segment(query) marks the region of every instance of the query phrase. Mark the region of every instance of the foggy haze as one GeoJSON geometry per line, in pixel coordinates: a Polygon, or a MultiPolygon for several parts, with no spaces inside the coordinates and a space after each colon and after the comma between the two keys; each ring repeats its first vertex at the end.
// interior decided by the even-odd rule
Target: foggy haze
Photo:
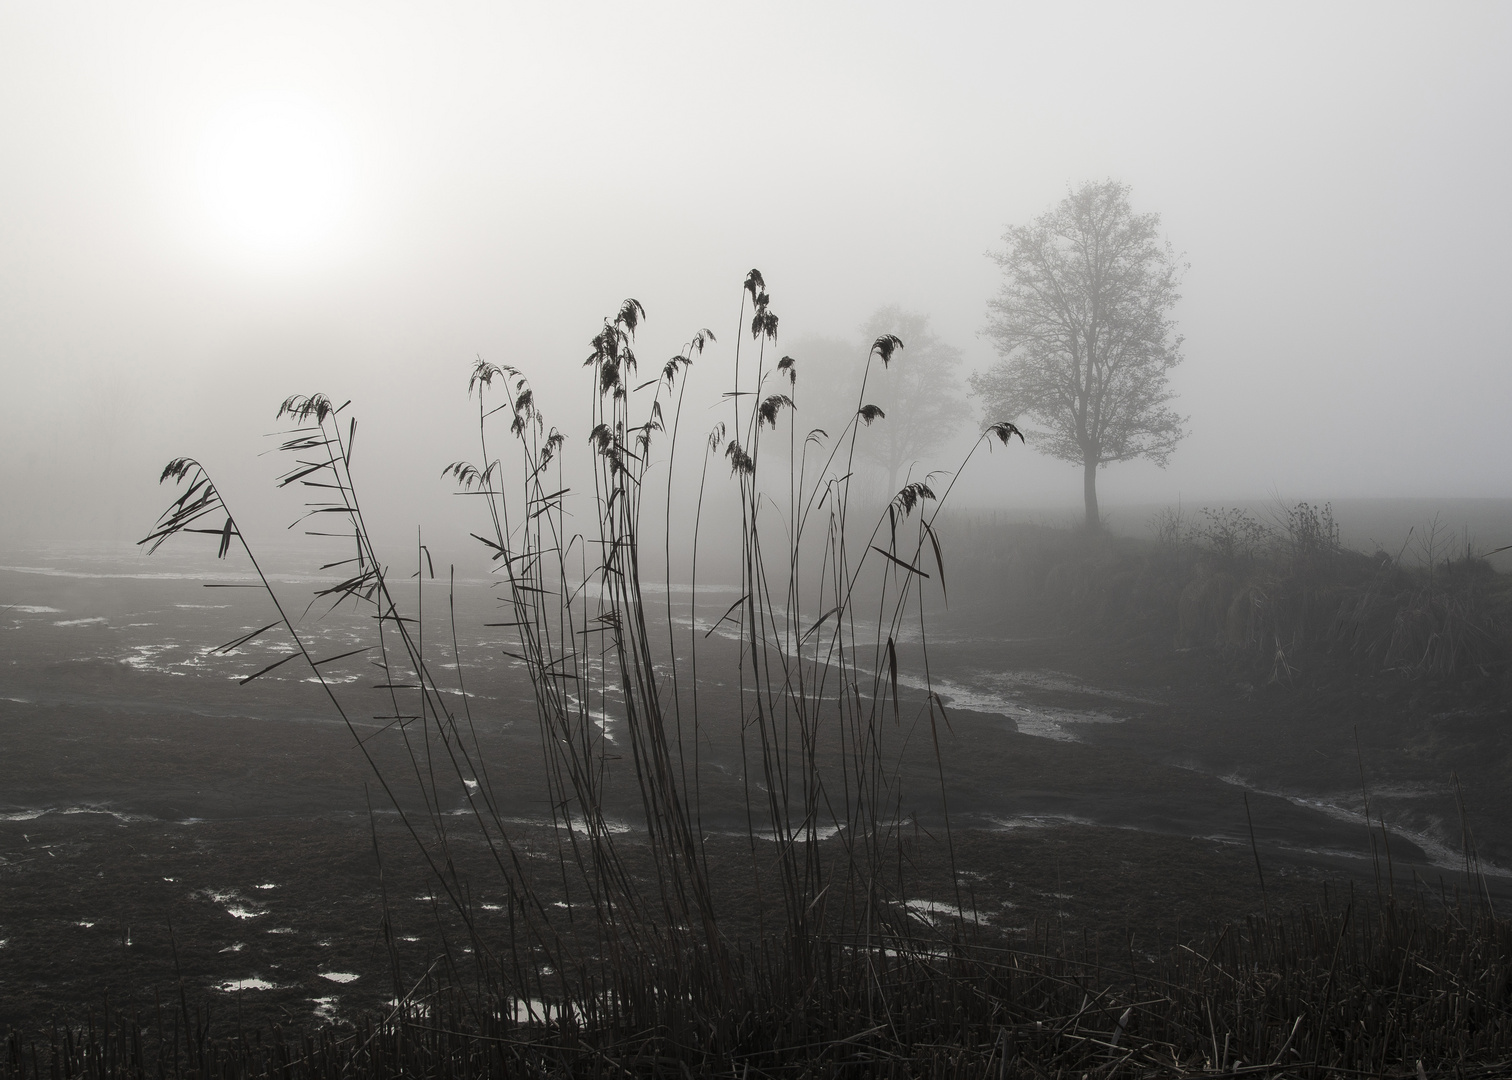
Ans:
{"type": "Polygon", "coordinates": [[[448,3],[0,3],[0,1031],[0,1075],[75,1075],[180,1071],[567,1075],[614,1066],[713,1075],[1240,1074],[1491,1075],[1512,1058],[1505,960],[1512,895],[1512,365],[1503,325],[1512,287],[1512,7],[1505,3],[448,3]]]}
{"type": "MultiPolygon", "coordinates": [[[[1085,180],[1119,179],[1190,265],[1175,316],[1186,343],[1172,382],[1191,431],[1164,471],[1140,461],[1102,471],[1104,506],[1309,499],[1509,497],[1511,368],[1501,324],[1512,280],[1510,13],[1499,5],[1064,6],[835,4],[403,8],[392,5],[28,5],[0,4],[0,371],[7,407],[0,442],[0,544],[140,538],[164,500],[154,481],[168,457],[193,454],[209,466],[255,543],[290,517],[268,489],[283,462],[260,456],[284,396],[319,391],[354,404],[367,502],[393,536],[412,536],[415,522],[465,522],[440,469],[475,454],[467,378],[476,356],[528,371],[546,414],[577,440],[587,342],[627,296],[647,306],[638,350],[651,371],[705,325],[719,337],[708,365],[734,345],[744,273],[760,267],[781,320],[778,355],[804,340],[852,341],[864,360],[861,326],[886,303],[929,317],[931,331],[962,352],[961,377],[997,359],[981,328],[1001,277],[985,253],[1085,180]],[[270,217],[248,220],[241,208],[282,184],[288,198],[270,217]],[[260,138],[293,164],[269,165],[260,138]]],[[[1081,483],[1074,467],[1017,449],[975,464],[957,505],[1075,508],[1081,483]]]]}

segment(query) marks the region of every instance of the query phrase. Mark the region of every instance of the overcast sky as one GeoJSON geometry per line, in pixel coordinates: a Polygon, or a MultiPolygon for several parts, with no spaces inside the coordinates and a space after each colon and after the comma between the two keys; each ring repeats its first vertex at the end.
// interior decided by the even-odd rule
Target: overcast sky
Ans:
{"type": "MultiPolygon", "coordinates": [[[[155,473],[172,454],[195,454],[220,472],[227,490],[258,507],[277,463],[257,456],[283,396],[316,390],[355,401],[396,522],[441,498],[440,467],[469,453],[466,378],[475,355],[527,368],[547,392],[573,393],[587,341],[626,295],[647,306],[642,355],[669,356],[701,325],[732,343],[743,275],[762,269],[787,343],[809,335],[848,338],[885,302],[923,313],[975,371],[994,362],[984,307],[1000,281],[985,252],[1085,180],[1121,179],[1190,265],[1177,311],[1186,359],[1173,380],[1192,432],[1164,472],[1142,462],[1107,468],[1100,483],[1104,503],[1381,496],[1512,496],[1512,367],[1506,325],[1512,286],[1512,8],[1504,4],[445,4],[41,4],[0,2],[0,544],[142,535],[159,505],[155,473]]],[[[977,503],[1077,505],[1080,476],[1066,464],[1022,453],[994,459],[966,490],[977,503]]]]}

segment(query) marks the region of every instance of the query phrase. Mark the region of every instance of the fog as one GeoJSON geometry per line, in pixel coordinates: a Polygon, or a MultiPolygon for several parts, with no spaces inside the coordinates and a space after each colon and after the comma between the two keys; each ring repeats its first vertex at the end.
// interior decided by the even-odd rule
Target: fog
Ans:
{"type": "MultiPolygon", "coordinates": [[[[440,469],[474,453],[467,376],[477,356],[526,369],[549,416],[576,438],[587,342],[627,296],[647,307],[638,350],[657,366],[702,326],[714,330],[710,369],[734,346],[745,272],[760,267],[781,320],[778,353],[813,340],[864,342],[859,328],[885,303],[928,316],[935,335],[963,352],[962,374],[993,364],[985,307],[1002,280],[985,252],[1085,180],[1119,179],[1190,265],[1176,312],[1186,357],[1172,379],[1191,432],[1163,471],[1140,461],[1102,471],[1104,508],[1261,499],[1512,498],[1511,368],[1504,330],[1512,243],[1511,12],[1499,5],[955,5],[944,12],[915,5],[448,5],[8,5],[0,6],[0,372],[6,405],[0,443],[0,545],[133,539],[144,535],[161,503],[155,476],[178,453],[203,459],[243,518],[275,536],[290,516],[269,491],[282,463],[261,454],[284,396],[319,391],[354,404],[368,504],[391,535],[461,519],[440,469]],[[290,159],[268,163],[260,138],[290,159]]],[[[1079,504],[1078,471],[1020,448],[975,464],[957,494],[966,506],[1052,509],[1079,504]]]]}

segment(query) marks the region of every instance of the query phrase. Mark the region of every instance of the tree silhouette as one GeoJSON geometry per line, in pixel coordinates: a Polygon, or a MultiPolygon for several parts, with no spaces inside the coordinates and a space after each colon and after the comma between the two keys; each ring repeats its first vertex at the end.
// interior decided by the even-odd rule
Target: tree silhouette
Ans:
{"type": "Polygon", "coordinates": [[[988,333],[1002,358],[989,371],[972,376],[971,386],[984,399],[987,417],[1028,416],[1043,427],[1029,437],[1040,451],[1083,466],[1087,528],[1100,528],[1096,484],[1096,469],[1108,463],[1146,457],[1163,467],[1184,432],[1185,419],[1169,407],[1168,373],[1181,361],[1180,339],[1168,314],[1177,302],[1182,265],[1159,236],[1159,216],[1132,212],[1128,186],[1111,180],[1083,185],[1029,225],[1008,228],[1003,251],[990,253],[1007,279],[999,295],[989,302],[988,333]]]}

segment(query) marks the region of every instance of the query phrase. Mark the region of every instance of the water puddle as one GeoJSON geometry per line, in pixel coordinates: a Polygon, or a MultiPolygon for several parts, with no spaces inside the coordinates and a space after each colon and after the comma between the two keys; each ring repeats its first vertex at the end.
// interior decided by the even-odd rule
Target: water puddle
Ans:
{"type": "MultiPolygon", "coordinates": [[[[781,842],[795,844],[807,843],[809,839],[809,831],[801,825],[794,828],[791,834],[786,836],[778,830],[770,829],[758,829],[753,831],[736,829],[712,830],[707,835],[744,838],[754,835],[755,839],[768,842],[781,842]]],[[[826,841],[840,834],[844,828],[841,824],[815,825],[813,832],[817,841],[826,841]]]]}
{"type": "Polygon", "coordinates": [[[518,1024],[549,1024],[553,1017],[560,1019],[564,1011],[560,1006],[556,1006],[538,999],[515,999],[512,1014],[514,1022],[518,1024]]]}
{"type": "Polygon", "coordinates": [[[1101,693],[1090,687],[1056,676],[1043,676],[1039,673],[1014,672],[1010,673],[977,673],[971,686],[947,679],[935,679],[928,682],[917,676],[899,675],[899,683],[916,690],[933,690],[948,708],[1006,717],[1013,721],[1018,732],[1029,736],[1064,742],[1081,742],[1083,737],[1075,729],[1076,725],[1121,723],[1124,719],[1104,712],[1027,705],[1015,696],[1026,688],[1065,691],[1096,695],[1115,700],[1139,700],[1101,693]]]}
{"type": "Polygon", "coordinates": [[[987,916],[964,911],[955,904],[924,899],[916,899],[904,902],[903,907],[911,914],[922,921],[931,925],[938,925],[941,921],[952,922],[959,919],[981,923],[987,921],[987,916]]]}
{"type": "MultiPolygon", "coordinates": [[[[564,825],[580,835],[588,835],[590,831],[586,823],[579,818],[574,818],[569,821],[558,820],[554,821],[544,818],[511,817],[502,819],[508,824],[544,829],[554,829],[564,825]]],[[[616,835],[630,833],[633,827],[630,823],[617,819],[605,819],[602,826],[605,832],[616,835]]]]}
{"type": "Polygon", "coordinates": [[[1053,814],[1045,815],[1018,815],[1008,818],[995,818],[989,819],[993,828],[1004,830],[1053,828],[1058,826],[1071,825],[1085,826],[1099,824],[1091,820],[1073,815],[1053,814]]]}
{"type": "MultiPolygon", "coordinates": [[[[1390,798],[1413,799],[1439,794],[1422,787],[1404,787],[1373,792],[1371,821],[1367,821],[1361,810],[1341,803],[1358,803],[1359,796],[1352,792],[1341,796],[1316,796],[1263,788],[1235,774],[1216,777],[1224,783],[1258,794],[1280,799],[1300,808],[1319,813],[1333,820],[1366,829],[1381,828],[1380,812],[1375,800],[1390,798]]],[[[1466,856],[1451,840],[1387,821],[1383,823],[1389,834],[1399,835],[1419,848],[1427,857],[1432,867],[1448,870],[1464,870],[1466,856]]],[[[1512,870],[1480,860],[1479,867],[1484,874],[1499,877],[1512,877],[1512,870]]],[[[1356,858],[1362,857],[1362,851],[1339,853],[1356,858]]],[[[1333,852],[1314,852],[1309,848],[1300,848],[1309,853],[1333,855],[1333,852]]]]}
{"type": "Polygon", "coordinates": [[[245,920],[260,917],[268,913],[255,907],[235,890],[216,890],[207,888],[191,893],[191,897],[202,897],[218,905],[223,905],[227,913],[236,919],[245,920]]]}
{"type": "Polygon", "coordinates": [[[145,815],[130,814],[117,811],[103,805],[85,805],[81,806],[33,808],[28,808],[0,813],[0,821],[12,821],[17,822],[34,820],[49,814],[70,815],[97,814],[111,817],[124,824],[142,822],[148,822],[158,820],[145,815]]]}

